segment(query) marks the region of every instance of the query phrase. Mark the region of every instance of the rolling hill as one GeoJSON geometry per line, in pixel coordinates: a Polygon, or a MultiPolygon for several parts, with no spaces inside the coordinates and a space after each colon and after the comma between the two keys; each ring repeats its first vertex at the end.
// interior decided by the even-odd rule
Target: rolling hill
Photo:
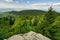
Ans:
{"type": "Polygon", "coordinates": [[[40,15],[44,13],[46,13],[46,11],[38,10],[23,10],[21,11],[17,11],[5,12],[8,13],[12,14],[23,15],[40,15]]]}

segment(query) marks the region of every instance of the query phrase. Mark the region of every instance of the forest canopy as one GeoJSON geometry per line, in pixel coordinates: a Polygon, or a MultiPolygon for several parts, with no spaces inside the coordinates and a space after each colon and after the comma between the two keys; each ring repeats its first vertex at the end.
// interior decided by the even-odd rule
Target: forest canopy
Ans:
{"type": "Polygon", "coordinates": [[[13,12],[6,12],[1,16],[0,17],[0,40],[2,40],[8,38],[13,35],[18,34],[22,34],[26,33],[30,31],[34,31],[34,32],[42,34],[47,37],[48,37],[52,40],[60,40],[60,16],[58,12],[54,11],[52,7],[50,7],[50,8],[47,12],[45,11],[39,10],[41,11],[37,10],[26,10],[19,12],[11,11],[13,12]],[[27,15],[28,14],[30,15],[27,15]],[[32,14],[32,15],[31,16],[31,14],[32,14]]]}

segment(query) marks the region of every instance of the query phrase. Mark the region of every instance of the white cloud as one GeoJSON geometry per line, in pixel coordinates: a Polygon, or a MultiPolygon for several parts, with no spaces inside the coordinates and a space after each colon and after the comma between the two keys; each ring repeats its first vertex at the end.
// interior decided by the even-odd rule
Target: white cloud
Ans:
{"type": "Polygon", "coordinates": [[[44,6],[49,5],[47,6],[51,5],[47,3],[36,3],[31,5],[38,6],[44,6]]]}
{"type": "Polygon", "coordinates": [[[17,10],[28,9],[33,9],[44,10],[48,10],[48,8],[52,5],[53,8],[59,10],[60,10],[60,6],[56,6],[59,5],[60,5],[60,3],[51,3],[53,4],[49,3],[36,3],[28,5],[15,4],[10,3],[12,4],[8,3],[0,3],[0,8],[5,8],[3,9],[8,8],[17,10]]]}
{"type": "Polygon", "coordinates": [[[60,3],[55,3],[52,5],[58,6],[59,5],[60,7],[60,3]]]}
{"type": "Polygon", "coordinates": [[[13,0],[4,0],[7,2],[13,2],[13,0]]]}
{"type": "Polygon", "coordinates": [[[44,3],[36,3],[31,5],[31,9],[35,9],[42,10],[48,10],[48,9],[51,5],[52,4],[44,3]]]}
{"type": "Polygon", "coordinates": [[[53,8],[53,9],[58,10],[60,10],[60,3],[34,3],[36,4],[32,4],[30,8],[33,9],[44,10],[48,10],[48,7],[49,9],[51,5],[53,8]]]}
{"type": "Polygon", "coordinates": [[[31,5],[38,6],[58,6],[59,5],[60,7],[60,2],[58,3],[36,3],[31,5]]]}
{"type": "Polygon", "coordinates": [[[15,4],[4,3],[0,3],[0,8],[23,8],[23,6],[15,4]]]}
{"type": "Polygon", "coordinates": [[[19,3],[19,1],[16,1],[16,3],[19,3]]]}
{"type": "Polygon", "coordinates": [[[30,2],[31,1],[27,1],[28,5],[30,2]]]}

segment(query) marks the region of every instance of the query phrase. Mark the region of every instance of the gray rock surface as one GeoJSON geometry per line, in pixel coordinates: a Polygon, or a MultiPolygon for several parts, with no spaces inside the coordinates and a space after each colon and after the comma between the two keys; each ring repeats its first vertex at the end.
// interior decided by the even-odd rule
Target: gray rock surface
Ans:
{"type": "Polygon", "coordinates": [[[8,40],[52,40],[40,34],[36,33],[32,31],[30,32],[23,34],[21,34],[15,35],[7,39],[8,40]]]}

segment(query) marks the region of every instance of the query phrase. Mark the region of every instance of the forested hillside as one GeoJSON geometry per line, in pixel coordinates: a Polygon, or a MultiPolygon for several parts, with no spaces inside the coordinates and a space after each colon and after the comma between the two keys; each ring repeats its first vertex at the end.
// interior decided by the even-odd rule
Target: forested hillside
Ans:
{"type": "MultiPolygon", "coordinates": [[[[11,14],[24,15],[26,16],[26,15],[40,15],[47,12],[46,11],[42,11],[42,10],[23,10],[23,11],[12,11],[12,12],[9,12],[9,13],[11,13],[11,14]]],[[[7,13],[8,13],[8,12],[7,13]]]]}
{"type": "Polygon", "coordinates": [[[48,37],[53,40],[60,40],[60,17],[59,13],[55,11],[50,7],[51,8],[47,11],[45,11],[39,10],[41,11],[37,10],[28,10],[24,11],[26,10],[19,12],[14,12],[16,11],[8,12],[4,12],[6,13],[1,16],[0,17],[0,40],[2,40],[8,38],[13,35],[21,33],[19,34],[23,34],[26,33],[30,31],[34,31],[34,32],[42,34],[47,37],[48,37]]]}

